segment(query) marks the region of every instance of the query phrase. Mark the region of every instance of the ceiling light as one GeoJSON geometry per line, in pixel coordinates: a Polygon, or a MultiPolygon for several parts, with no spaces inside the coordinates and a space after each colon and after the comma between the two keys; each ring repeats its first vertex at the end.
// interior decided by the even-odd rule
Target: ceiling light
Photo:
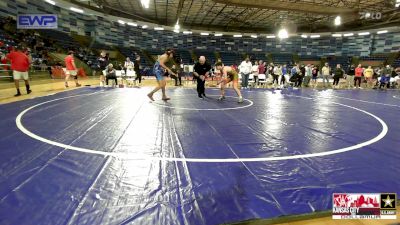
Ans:
{"type": "Polygon", "coordinates": [[[179,30],[180,29],[180,25],[177,23],[174,27],[175,30],[179,30]]]}
{"type": "Polygon", "coordinates": [[[388,33],[388,30],[380,30],[382,31],[378,31],[377,34],[381,34],[388,33]]]}
{"type": "Polygon", "coordinates": [[[371,34],[368,32],[362,32],[357,34],[360,36],[363,36],[371,34]]]}
{"type": "Polygon", "coordinates": [[[123,25],[125,24],[125,21],[119,20],[118,19],[118,23],[119,23],[123,25]]]}
{"type": "Polygon", "coordinates": [[[257,35],[251,35],[251,38],[257,38],[257,35]]]}
{"type": "Polygon", "coordinates": [[[174,29],[173,32],[178,33],[181,31],[174,29]]]}
{"type": "Polygon", "coordinates": [[[210,34],[208,33],[199,33],[204,36],[208,36],[210,34]]]}
{"type": "Polygon", "coordinates": [[[306,38],[309,37],[305,34],[302,34],[301,36],[302,38],[306,38]]]}
{"type": "Polygon", "coordinates": [[[84,11],[80,9],[72,7],[68,8],[72,11],[80,13],[84,13],[84,11]]]}
{"type": "Polygon", "coordinates": [[[279,30],[278,35],[279,38],[282,39],[288,38],[288,34],[287,30],[283,28],[284,29],[279,30]]]}
{"type": "Polygon", "coordinates": [[[341,25],[341,17],[339,16],[337,16],[334,21],[334,25],[337,26],[341,25]]]}
{"type": "Polygon", "coordinates": [[[222,36],[224,34],[220,33],[216,33],[216,34],[213,35],[215,36],[222,36]]]}
{"type": "Polygon", "coordinates": [[[49,4],[53,5],[57,4],[53,1],[51,0],[45,0],[45,2],[49,3],[49,4]]]}
{"type": "Polygon", "coordinates": [[[342,34],[332,34],[332,37],[342,37],[342,34]]]}
{"type": "Polygon", "coordinates": [[[233,37],[242,37],[242,35],[240,34],[237,34],[233,35],[233,37]]]}
{"type": "Polygon", "coordinates": [[[144,29],[148,28],[148,25],[144,25],[143,24],[142,29],[144,29]]]}
{"type": "Polygon", "coordinates": [[[319,38],[321,36],[319,35],[312,35],[309,37],[314,38],[319,38]]]}
{"type": "Polygon", "coordinates": [[[345,37],[353,36],[355,34],[351,33],[347,33],[347,34],[342,35],[345,37]]]}
{"type": "Polygon", "coordinates": [[[192,34],[192,32],[190,31],[183,31],[183,34],[192,34]]]}
{"type": "Polygon", "coordinates": [[[276,36],[274,35],[270,35],[266,36],[266,38],[276,38],[276,36]]]}
{"type": "Polygon", "coordinates": [[[127,24],[131,26],[137,27],[138,25],[136,23],[128,22],[127,24]]]}
{"type": "Polygon", "coordinates": [[[154,30],[157,30],[160,31],[165,29],[162,27],[154,27],[154,30]]]}
{"type": "Polygon", "coordinates": [[[149,6],[150,0],[141,0],[141,3],[143,7],[147,9],[148,7],[149,9],[149,6]]]}

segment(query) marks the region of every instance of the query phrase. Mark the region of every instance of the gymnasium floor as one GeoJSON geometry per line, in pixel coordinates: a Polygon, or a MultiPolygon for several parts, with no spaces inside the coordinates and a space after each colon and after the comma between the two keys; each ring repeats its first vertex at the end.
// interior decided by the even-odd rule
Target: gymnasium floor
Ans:
{"type": "Polygon", "coordinates": [[[108,89],[86,87],[37,98],[0,105],[0,125],[2,132],[0,139],[0,224],[198,224],[214,225],[260,218],[266,219],[329,210],[332,206],[332,192],[363,193],[400,192],[400,150],[399,146],[400,128],[400,91],[337,90],[314,90],[310,89],[274,91],[267,89],[255,89],[243,91],[245,102],[239,105],[234,93],[230,88],[226,102],[216,101],[218,89],[207,89],[208,99],[198,99],[194,89],[170,88],[167,94],[173,99],[167,103],[160,100],[150,103],[146,96],[150,88],[108,89]]]}

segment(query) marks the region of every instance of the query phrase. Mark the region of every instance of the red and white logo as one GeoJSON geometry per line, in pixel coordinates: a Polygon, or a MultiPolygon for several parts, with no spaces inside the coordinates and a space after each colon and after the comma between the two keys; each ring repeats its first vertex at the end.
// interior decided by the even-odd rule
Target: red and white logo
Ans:
{"type": "Polygon", "coordinates": [[[381,210],[380,206],[381,198],[381,194],[377,193],[362,193],[358,194],[354,193],[334,193],[332,201],[333,205],[332,210],[332,218],[335,219],[381,219],[381,210]]]}

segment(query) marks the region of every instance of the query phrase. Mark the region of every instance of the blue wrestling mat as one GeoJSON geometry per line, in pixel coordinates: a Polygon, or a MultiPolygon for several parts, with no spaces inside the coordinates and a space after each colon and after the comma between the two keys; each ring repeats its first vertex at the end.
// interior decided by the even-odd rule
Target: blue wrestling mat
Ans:
{"type": "Polygon", "coordinates": [[[244,102],[240,105],[233,90],[228,90],[226,101],[217,101],[219,90],[206,89],[207,99],[199,99],[194,89],[168,89],[169,102],[160,101],[160,93],[155,94],[156,102],[150,103],[146,96],[150,89],[115,89],[83,88],[49,96],[0,105],[1,126],[0,149],[0,224],[108,224],[215,225],[259,218],[265,219],[328,210],[332,208],[332,192],[361,193],[400,192],[400,116],[400,93],[396,91],[325,90],[319,91],[309,89],[274,91],[263,89],[243,91],[244,102]]]}

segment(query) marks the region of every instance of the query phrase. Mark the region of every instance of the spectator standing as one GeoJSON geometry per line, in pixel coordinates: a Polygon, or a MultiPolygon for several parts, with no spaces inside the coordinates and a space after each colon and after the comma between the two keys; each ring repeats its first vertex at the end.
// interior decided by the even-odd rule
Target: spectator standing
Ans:
{"type": "Polygon", "coordinates": [[[367,83],[366,84],[366,88],[368,88],[372,86],[373,80],[372,81],[374,72],[371,66],[368,66],[368,68],[364,70],[364,72],[363,73],[367,83]]]}
{"type": "Polygon", "coordinates": [[[105,51],[102,51],[98,59],[97,60],[97,65],[98,69],[100,72],[100,86],[104,86],[105,80],[105,74],[103,74],[103,72],[107,67],[109,63],[109,58],[105,51]]]}
{"type": "Polygon", "coordinates": [[[307,88],[308,87],[312,76],[312,71],[311,66],[309,63],[306,67],[305,65],[305,69],[304,84],[307,88]]]}
{"type": "Polygon", "coordinates": [[[321,72],[323,81],[324,88],[326,88],[325,81],[326,79],[326,81],[329,85],[329,78],[331,70],[328,63],[325,63],[325,64],[322,68],[321,72]]]}
{"type": "Polygon", "coordinates": [[[300,86],[302,81],[301,78],[302,80],[300,73],[301,73],[299,65],[298,64],[296,65],[291,69],[291,73],[292,75],[290,79],[291,82],[294,82],[294,89],[296,89],[300,86]]]}
{"type": "Polygon", "coordinates": [[[13,70],[13,76],[15,85],[17,92],[18,93],[13,96],[20,96],[21,94],[19,87],[19,80],[24,79],[25,83],[27,94],[30,94],[32,92],[30,89],[28,72],[29,68],[31,62],[28,56],[22,52],[22,46],[17,46],[16,51],[11,52],[6,56],[9,61],[10,59],[11,65],[11,70],[13,70]]]}
{"type": "Polygon", "coordinates": [[[240,64],[239,69],[240,72],[242,77],[242,88],[248,88],[248,82],[249,76],[252,70],[252,64],[249,59],[249,57],[245,57],[247,58],[240,64]]]}
{"type": "Polygon", "coordinates": [[[259,64],[258,61],[255,61],[254,65],[252,67],[252,71],[254,83],[254,86],[256,86],[258,82],[258,68],[259,64]]]}
{"type": "MultiPolygon", "coordinates": [[[[264,70],[266,69],[265,66],[265,61],[264,63],[261,59],[259,62],[258,68],[258,72],[259,76],[261,74],[265,74],[266,71],[264,70]]],[[[257,80],[256,84],[258,87],[259,83],[259,80],[257,80]]]]}
{"type": "Polygon", "coordinates": [[[343,69],[342,69],[340,64],[337,64],[337,66],[335,70],[334,69],[334,73],[333,80],[334,78],[333,84],[333,88],[336,89],[340,86],[339,85],[340,78],[343,78],[344,73],[343,69]]]}
{"type": "Polygon", "coordinates": [[[303,82],[303,80],[305,76],[305,67],[306,66],[302,65],[300,67],[299,79],[298,80],[298,87],[301,87],[303,82]]]}
{"type": "Polygon", "coordinates": [[[134,70],[136,74],[136,78],[135,79],[139,81],[139,85],[138,83],[139,87],[141,85],[142,77],[141,73],[140,72],[140,60],[141,60],[139,55],[136,55],[134,65],[134,70]]]}
{"type": "Polygon", "coordinates": [[[124,67],[125,73],[126,75],[128,71],[133,71],[134,69],[134,63],[129,59],[131,58],[127,57],[125,62],[124,63],[124,67]]]}
{"type": "Polygon", "coordinates": [[[363,69],[360,63],[355,70],[355,74],[354,83],[355,89],[357,86],[357,81],[358,83],[358,88],[361,89],[362,89],[361,86],[361,82],[363,74],[364,68],[363,69]]]}
{"type": "Polygon", "coordinates": [[[274,68],[273,74],[274,72],[274,74],[277,78],[277,83],[279,89],[279,85],[282,78],[282,69],[280,65],[276,65],[274,68]]]}
{"type": "Polygon", "coordinates": [[[74,61],[74,53],[73,51],[69,51],[67,56],[64,58],[66,68],[65,73],[65,87],[68,88],[68,81],[71,75],[72,76],[73,76],[75,81],[76,87],[82,86],[78,83],[77,68],[74,61]]]}
{"type": "Polygon", "coordinates": [[[287,65],[285,65],[287,64],[283,65],[282,70],[282,76],[280,82],[280,84],[282,88],[285,87],[286,79],[286,77],[285,77],[288,73],[287,65]]]}
{"type": "Polygon", "coordinates": [[[317,84],[318,74],[319,74],[319,70],[318,66],[311,65],[312,69],[312,74],[313,88],[316,88],[317,84]]]}
{"type": "Polygon", "coordinates": [[[349,67],[349,68],[346,75],[346,80],[348,85],[348,89],[354,88],[354,84],[355,68],[353,64],[349,67]]]}

